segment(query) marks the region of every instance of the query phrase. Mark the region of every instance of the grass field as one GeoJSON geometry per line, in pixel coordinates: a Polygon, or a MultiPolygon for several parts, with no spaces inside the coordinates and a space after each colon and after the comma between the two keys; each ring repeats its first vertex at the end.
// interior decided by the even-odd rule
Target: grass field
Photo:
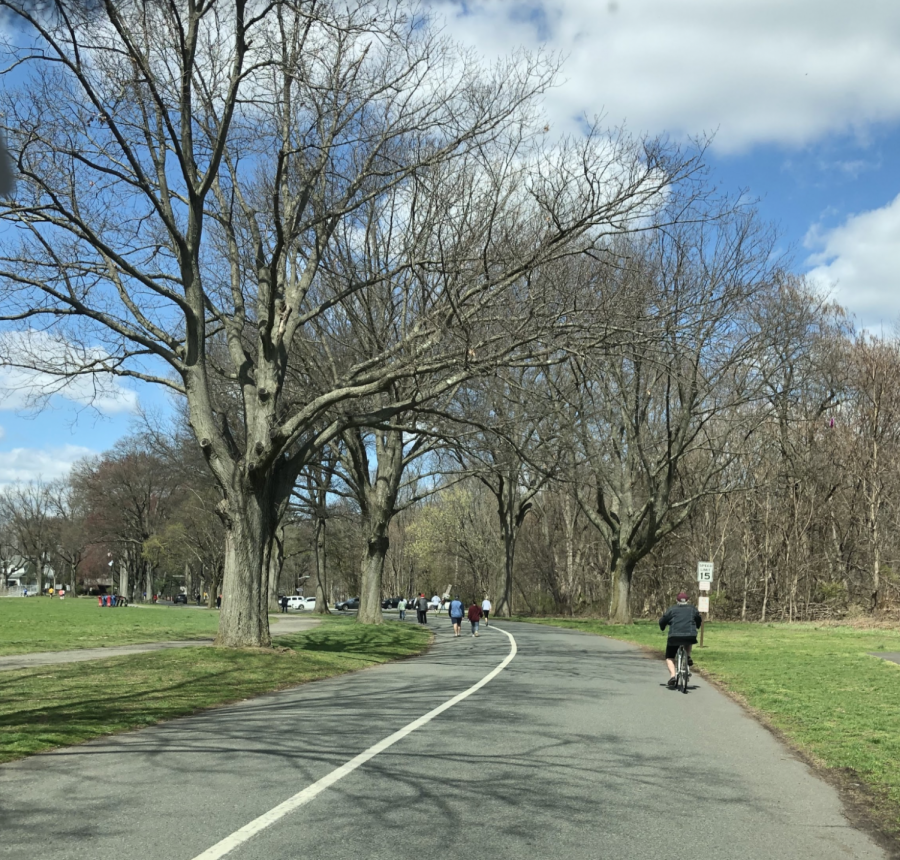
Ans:
{"type": "MultiPolygon", "coordinates": [[[[879,824],[895,835],[900,834],[900,665],[869,656],[869,652],[900,651],[900,630],[855,628],[850,626],[821,627],[810,624],[742,624],[716,623],[706,626],[704,648],[695,650],[695,664],[730,691],[737,694],[790,740],[833,774],[846,788],[860,782],[869,789],[866,800],[879,824]]],[[[654,622],[639,622],[631,626],[612,626],[596,620],[566,619],[521,619],[582,630],[663,650],[666,638],[654,622]]]]}
{"type": "Polygon", "coordinates": [[[230,650],[202,647],[117,657],[97,661],[0,672],[0,762],[181,716],[206,708],[421,653],[430,643],[429,633],[419,627],[389,623],[375,627],[358,625],[348,619],[330,619],[308,632],[278,638],[278,650],[230,650]]]}
{"type": "Polygon", "coordinates": [[[96,598],[65,598],[30,597],[0,599],[0,656],[48,651],[103,647],[164,641],[209,638],[216,636],[219,612],[180,606],[150,606],[115,608],[99,607],[96,598]]]}

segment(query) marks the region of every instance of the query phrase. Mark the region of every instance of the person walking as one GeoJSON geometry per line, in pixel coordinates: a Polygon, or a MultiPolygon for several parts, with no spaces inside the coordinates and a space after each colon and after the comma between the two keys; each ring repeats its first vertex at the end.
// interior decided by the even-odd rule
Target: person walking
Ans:
{"type": "Polygon", "coordinates": [[[282,595],[279,602],[280,604],[281,612],[286,614],[288,607],[288,599],[286,595],[282,595]]]}
{"type": "Polygon", "coordinates": [[[469,608],[467,615],[471,625],[473,637],[478,637],[479,633],[479,624],[483,614],[482,610],[474,600],[469,608]]]}
{"type": "Polygon", "coordinates": [[[425,597],[424,593],[421,592],[416,602],[417,616],[417,620],[419,624],[427,624],[428,601],[425,597]]]}
{"type": "Polygon", "coordinates": [[[458,595],[450,602],[449,611],[450,619],[453,626],[455,636],[458,637],[460,633],[461,622],[464,614],[464,606],[458,595]]]}
{"type": "Polygon", "coordinates": [[[405,619],[406,610],[407,604],[405,598],[401,598],[398,602],[399,620],[404,621],[405,619]]]}
{"type": "Polygon", "coordinates": [[[492,608],[491,602],[486,595],[482,602],[481,607],[482,613],[486,627],[489,626],[489,615],[492,608]]]}

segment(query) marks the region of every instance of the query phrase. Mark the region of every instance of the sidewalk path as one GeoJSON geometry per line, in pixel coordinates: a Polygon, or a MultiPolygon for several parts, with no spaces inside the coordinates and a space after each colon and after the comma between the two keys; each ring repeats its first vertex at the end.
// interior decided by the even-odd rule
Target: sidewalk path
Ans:
{"type": "MultiPolygon", "coordinates": [[[[0,671],[6,671],[48,665],[96,660],[131,654],[179,648],[212,646],[214,639],[204,639],[162,642],[51,652],[40,652],[0,657],[0,671]]],[[[294,616],[271,622],[271,632],[273,637],[291,634],[308,630],[320,623],[320,619],[294,616]]]]}
{"type": "Polygon", "coordinates": [[[295,860],[300,857],[334,860],[418,860],[446,855],[449,840],[474,839],[478,856],[498,860],[643,860],[684,856],[704,860],[887,860],[889,855],[845,817],[838,794],[735,703],[699,678],[688,696],[665,689],[666,669],[633,646],[574,631],[505,622],[497,625],[515,635],[519,653],[496,678],[378,753],[384,741],[482,680],[511,653],[510,641],[492,625],[479,637],[453,637],[449,623],[430,624],[437,641],[426,655],[294,688],[0,766],[5,799],[0,810],[0,860],[213,860],[233,845],[223,860],[295,860]],[[244,826],[258,831],[249,841],[236,843],[235,832],[244,826]],[[336,779],[356,756],[367,756],[359,767],[336,779]],[[288,812],[293,800],[309,800],[288,812]]]}

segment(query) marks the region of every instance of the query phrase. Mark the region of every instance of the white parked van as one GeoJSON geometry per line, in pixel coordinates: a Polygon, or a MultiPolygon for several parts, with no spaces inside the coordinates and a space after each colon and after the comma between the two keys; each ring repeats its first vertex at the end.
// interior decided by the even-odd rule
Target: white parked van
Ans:
{"type": "Polygon", "coordinates": [[[288,596],[288,609],[301,610],[314,610],[316,601],[314,597],[288,596]]]}

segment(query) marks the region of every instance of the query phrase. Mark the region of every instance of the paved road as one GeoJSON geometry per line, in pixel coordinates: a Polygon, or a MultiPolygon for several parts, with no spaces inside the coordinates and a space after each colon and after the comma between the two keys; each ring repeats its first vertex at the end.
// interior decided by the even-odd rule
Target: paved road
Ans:
{"type": "MultiPolygon", "coordinates": [[[[879,847],[845,821],[837,796],[733,703],[701,682],[687,697],[661,687],[666,672],[630,646],[572,631],[530,625],[502,624],[518,641],[518,656],[495,679],[228,854],[229,860],[293,860],[297,858],[398,860],[469,854],[500,860],[581,860],[686,857],[721,860],[885,858],[879,847]],[[686,828],[679,812],[686,804],[692,810],[686,828]]],[[[0,809],[0,857],[27,860],[194,860],[222,839],[483,677],[510,653],[509,640],[497,630],[455,640],[443,622],[434,648],[424,657],[321,682],[126,735],[52,753],[0,768],[4,799],[0,809]]]]}
{"type": "MultiPolygon", "coordinates": [[[[0,672],[37,666],[89,661],[137,653],[141,653],[178,648],[212,646],[214,639],[204,639],[162,642],[115,646],[100,648],[33,653],[0,657],[0,672]]],[[[320,619],[286,616],[271,623],[271,635],[275,637],[294,633],[309,629],[320,623],[320,619]]]]}

